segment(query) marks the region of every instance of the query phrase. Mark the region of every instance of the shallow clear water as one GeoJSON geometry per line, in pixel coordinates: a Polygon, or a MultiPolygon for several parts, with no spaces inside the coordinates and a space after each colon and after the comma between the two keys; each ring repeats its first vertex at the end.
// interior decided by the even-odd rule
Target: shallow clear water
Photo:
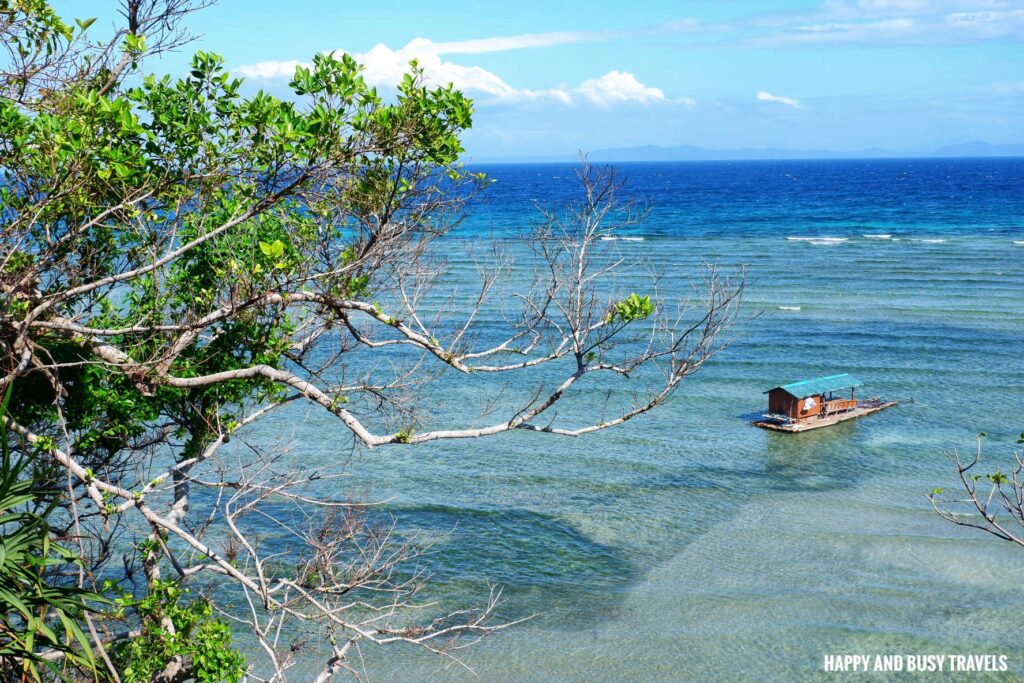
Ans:
{"type": "MultiPolygon", "coordinates": [[[[668,275],[661,285],[665,296],[682,296],[702,259],[748,268],[747,313],[763,313],[737,327],[730,347],[685,384],[669,405],[624,427],[573,440],[533,433],[350,454],[341,428],[312,409],[282,416],[260,428],[296,442],[291,454],[305,463],[350,463],[352,488],[391,502],[401,529],[447,533],[427,561],[434,574],[431,595],[453,606],[481,603],[491,581],[504,586],[506,618],[539,612],[537,619],[491,638],[465,654],[479,678],[418,651],[366,652],[371,679],[393,681],[759,681],[838,680],[848,675],[821,673],[823,654],[1007,654],[1013,671],[987,680],[1016,680],[1024,674],[1024,550],[947,524],[933,513],[924,494],[936,486],[953,486],[954,474],[943,453],[951,448],[972,449],[976,432],[985,431],[988,459],[1008,463],[1024,419],[1024,244],[1024,160],[923,160],[868,162],[784,162],[628,165],[631,191],[657,200],[650,222],[616,248],[642,254],[668,275]],[[914,403],[813,433],[786,435],[754,429],[745,420],[765,404],[764,390],[781,382],[848,370],[867,382],[870,395],[914,398],[914,403]],[[789,237],[847,238],[842,241],[793,240],[789,237]]],[[[475,207],[458,237],[523,228],[533,216],[531,199],[554,204],[566,197],[568,166],[540,165],[486,168],[498,181],[475,207]]],[[[430,396],[438,413],[478,404],[495,384],[442,380],[430,396]]],[[[570,420],[600,411],[606,387],[582,388],[570,420]]],[[[454,282],[469,278],[473,264],[455,247],[451,256],[454,282]]]]}

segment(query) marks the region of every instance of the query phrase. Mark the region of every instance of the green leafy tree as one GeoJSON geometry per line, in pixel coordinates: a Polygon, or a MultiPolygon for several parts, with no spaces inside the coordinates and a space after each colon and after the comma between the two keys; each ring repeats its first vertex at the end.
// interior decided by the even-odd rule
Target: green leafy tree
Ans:
{"type": "MultiPolygon", "coordinates": [[[[55,532],[77,540],[83,564],[76,588],[104,591],[119,607],[106,611],[89,640],[103,661],[86,675],[121,680],[233,680],[248,665],[281,682],[300,656],[317,657],[320,647],[289,646],[282,638],[330,644],[317,680],[350,673],[349,652],[355,644],[406,644],[454,657],[456,643],[508,626],[493,621],[497,593],[481,608],[433,615],[420,625],[408,607],[421,582],[415,571],[400,571],[420,550],[398,542],[345,496],[316,497],[310,485],[338,472],[301,467],[253,437],[252,425],[295,404],[306,404],[336,419],[338,438],[362,449],[526,431],[576,436],[624,423],[660,405],[719,348],[719,336],[733,321],[743,282],[711,271],[697,297],[686,301],[659,300],[654,277],[648,295],[628,294],[617,274],[636,274],[639,261],[616,248],[615,233],[643,219],[644,208],[621,199],[621,184],[610,171],[580,165],[581,200],[546,212],[526,242],[530,257],[517,274],[532,275],[498,339],[474,334],[481,313],[507,308],[493,298],[508,264],[482,262],[479,290],[468,297],[443,278],[448,233],[486,179],[459,166],[462,133],[472,124],[473,104],[453,87],[430,85],[416,64],[387,98],[368,84],[350,55],[318,55],[294,72],[291,100],[247,90],[214,53],[197,52],[183,77],[150,75],[151,57],[188,41],[179,21],[204,3],[187,0],[126,0],[113,36],[96,37],[93,19],[61,20],[44,1],[0,2],[0,33],[9,59],[0,74],[0,224],[0,387],[10,391],[5,440],[21,457],[38,452],[66,488],[53,488],[55,532]],[[494,377],[530,369],[534,389],[522,400],[495,395],[499,414],[431,414],[418,410],[417,391],[434,377],[430,365],[464,376],[494,377]],[[631,382],[633,401],[574,423],[555,412],[586,381],[631,382]],[[244,663],[232,646],[228,623],[246,631],[262,661],[244,663]],[[285,550],[263,547],[269,517],[285,550]],[[187,590],[201,580],[212,586],[201,598],[187,590]],[[298,517],[281,513],[284,501],[303,509],[298,517]]],[[[69,651],[51,638],[19,656],[58,658],[69,651]]]]}
{"type": "Polygon", "coordinates": [[[244,658],[231,648],[232,634],[226,622],[212,618],[212,604],[204,598],[189,600],[186,591],[176,581],[153,581],[146,597],[131,605],[141,618],[140,636],[118,642],[110,653],[124,683],[147,683],[157,676],[173,679],[174,675],[167,672],[168,663],[172,663],[199,683],[238,682],[245,673],[244,658]]]}

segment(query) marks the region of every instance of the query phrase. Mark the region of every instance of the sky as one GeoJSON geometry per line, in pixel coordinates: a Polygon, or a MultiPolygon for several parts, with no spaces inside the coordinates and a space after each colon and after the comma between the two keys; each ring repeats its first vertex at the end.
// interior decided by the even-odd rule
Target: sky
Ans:
{"type": "MultiPolygon", "coordinates": [[[[875,147],[910,152],[978,140],[996,144],[1024,143],[1024,0],[701,0],[666,2],[622,0],[484,2],[461,0],[404,3],[338,0],[224,0],[187,18],[187,26],[200,37],[182,53],[147,62],[146,70],[183,74],[189,53],[197,48],[223,54],[232,73],[246,77],[247,87],[288,97],[287,83],[297,64],[308,63],[316,52],[347,51],[365,65],[365,77],[387,94],[415,57],[436,83],[452,82],[475,100],[474,128],[463,137],[470,159],[569,154],[573,152],[642,145],[854,151],[875,147]]],[[[99,17],[95,31],[111,25],[117,6],[113,0],[56,0],[53,4],[65,17],[99,17]]]]}

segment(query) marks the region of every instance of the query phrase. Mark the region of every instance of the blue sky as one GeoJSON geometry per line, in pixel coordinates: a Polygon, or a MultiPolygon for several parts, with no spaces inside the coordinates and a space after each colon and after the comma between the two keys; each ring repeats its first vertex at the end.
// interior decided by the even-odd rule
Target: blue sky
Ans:
{"type": "MultiPolygon", "coordinates": [[[[202,37],[190,47],[223,53],[234,73],[245,75],[250,85],[286,96],[288,76],[297,62],[308,62],[316,51],[344,50],[366,63],[366,77],[387,92],[410,58],[417,57],[435,81],[452,81],[476,100],[475,127],[464,139],[472,158],[557,154],[621,146],[693,144],[713,148],[772,147],[850,151],[872,147],[911,150],[975,140],[997,143],[1024,143],[1024,0],[821,0],[762,2],[731,0],[679,2],[617,1],[484,3],[464,1],[408,3],[295,0],[289,4],[265,0],[225,0],[188,18],[188,26],[202,37]]],[[[116,4],[111,1],[59,0],[54,5],[67,16],[99,16],[95,31],[108,23],[116,4]]],[[[148,70],[180,72],[187,58],[183,53],[146,64],[148,70]]]]}

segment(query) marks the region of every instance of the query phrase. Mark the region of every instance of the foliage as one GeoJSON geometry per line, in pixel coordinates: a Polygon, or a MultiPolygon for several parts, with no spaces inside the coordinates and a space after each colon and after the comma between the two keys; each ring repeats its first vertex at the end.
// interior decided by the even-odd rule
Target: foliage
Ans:
{"type": "Polygon", "coordinates": [[[231,647],[232,634],[229,625],[221,620],[212,618],[213,610],[210,602],[204,598],[188,599],[188,590],[173,581],[161,580],[149,585],[149,594],[133,606],[141,619],[142,629],[140,636],[118,644],[112,651],[112,658],[124,683],[145,683],[164,668],[169,660],[177,656],[185,657],[191,663],[194,680],[198,683],[234,683],[242,678],[245,671],[243,656],[231,647]],[[164,627],[165,619],[173,628],[169,630],[164,627]]]}
{"type": "Polygon", "coordinates": [[[609,314],[608,319],[610,323],[617,319],[623,323],[627,323],[637,320],[645,319],[654,313],[655,306],[650,297],[646,295],[642,297],[635,293],[631,293],[628,297],[616,303],[613,309],[609,314]]]}
{"type": "MultiPolygon", "coordinates": [[[[47,519],[55,510],[54,491],[40,488],[45,479],[33,471],[30,457],[14,458],[10,451],[5,420],[0,419],[0,567],[0,674],[6,679],[22,674],[34,680],[42,680],[47,673],[63,678],[63,672],[74,665],[91,670],[95,665],[91,647],[80,620],[89,608],[88,602],[98,600],[98,596],[59,581],[53,570],[73,567],[79,563],[73,552],[54,541],[47,519]],[[64,656],[56,660],[41,658],[40,651],[62,652],[64,656]]],[[[10,391],[9,385],[0,404],[0,418],[5,417],[10,391]]]]}

